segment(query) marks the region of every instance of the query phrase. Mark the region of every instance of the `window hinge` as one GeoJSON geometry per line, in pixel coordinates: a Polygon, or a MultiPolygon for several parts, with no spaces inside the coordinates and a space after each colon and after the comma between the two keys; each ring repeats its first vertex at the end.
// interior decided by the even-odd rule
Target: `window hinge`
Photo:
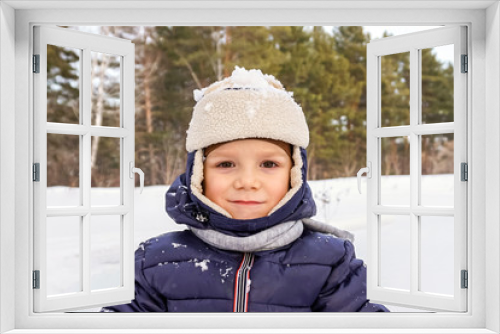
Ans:
{"type": "Polygon", "coordinates": [[[33,286],[32,284],[33,289],[40,289],[40,271],[38,270],[34,270],[33,273],[33,286]]]}
{"type": "Polygon", "coordinates": [[[466,270],[461,270],[461,288],[463,289],[467,289],[468,287],[468,271],[466,270]]]}
{"type": "Polygon", "coordinates": [[[461,73],[468,73],[468,55],[463,55],[465,54],[461,55],[461,73]]]}
{"type": "Polygon", "coordinates": [[[33,56],[33,73],[40,73],[40,55],[36,54],[34,55],[33,56]]]}
{"type": "Polygon", "coordinates": [[[468,164],[466,163],[461,163],[461,181],[468,181],[468,164]]]}
{"type": "Polygon", "coordinates": [[[33,181],[38,182],[40,181],[40,163],[34,163],[33,166],[33,181]]]}

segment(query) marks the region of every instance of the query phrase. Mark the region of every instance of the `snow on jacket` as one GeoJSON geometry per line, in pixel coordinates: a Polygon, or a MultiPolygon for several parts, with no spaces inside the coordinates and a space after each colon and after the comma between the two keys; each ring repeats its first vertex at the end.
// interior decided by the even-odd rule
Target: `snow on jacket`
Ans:
{"type": "MultiPolygon", "coordinates": [[[[106,307],[102,311],[113,312],[231,312],[244,310],[250,312],[382,312],[388,311],[384,306],[371,303],[366,299],[366,268],[361,260],[356,259],[353,245],[350,241],[313,231],[305,227],[301,236],[292,243],[277,249],[245,253],[219,249],[204,242],[190,231],[170,232],[148,240],[140,245],[135,254],[135,299],[129,304],[106,307]],[[239,306],[242,300],[245,305],[239,306]]],[[[225,217],[204,204],[189,191],[190,178],[194,155],[189,153],[186,172],[173,183],[166,195],[166,208],[169,215],[178,223],[201,229],[210,228],[228,235],[242,237],[249,236],[280,223],[314,216],[316,209],[309,186],[304,182],[301,188],[285,205],[269,216],[251,220],[238,220],[225,217]]],[[[307,161],[305,150],[301,150],[303,162],[307,161]]],[[[307,167],[305,163],[302,169],[304,181],[307,167]]]]}

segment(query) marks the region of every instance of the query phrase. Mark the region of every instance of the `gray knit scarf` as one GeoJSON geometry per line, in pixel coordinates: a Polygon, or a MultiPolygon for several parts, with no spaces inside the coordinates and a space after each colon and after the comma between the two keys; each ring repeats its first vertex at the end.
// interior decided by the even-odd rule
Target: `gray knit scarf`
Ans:
{"type": "Polygon", "coordinates": [[[307,218],[301,220],[285,222],[274,226],[250,236],[246,237],[239,237],[227,235],[212,229],[198,229],[190,226],[190,228],[194,234],[206,243],[220,249],[241,252],[253,252],[276,249],[290,244],[301,236],[305,225],[309,229],[315,231],[330,234],[340,238],[346,239],[352,242],[354,241],[354,237],[350,232],[339,229],[331,225],[327,224],[307,218]]]}

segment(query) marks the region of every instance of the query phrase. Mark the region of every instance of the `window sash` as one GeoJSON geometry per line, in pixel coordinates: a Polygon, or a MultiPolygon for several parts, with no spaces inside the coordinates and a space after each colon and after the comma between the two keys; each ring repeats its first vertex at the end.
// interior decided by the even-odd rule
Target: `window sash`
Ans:
{"type": "Polygon", "coordinates": [[[466,27],[452,26],[404,35],[395,36],[373,41],[367,45],[367,160],[372,165],[372,176],[368,181],[367,201],[368,241],[368,298],[376,302],[436,310],[456,311],[463,312],[467,310],[467,290],[461,288],[461,270],[467,270],[467,200],[467,182],[460,181],[460,162],[467,162],[466,123],[466,84],[467,76],[460,72],[460,54],[467,54],[466,43],[466,27]],[[420,291],[419,286],[421,275],[420,259],[421,245],[419,229],[420,217],[434,215],[454,217],[453,296],[443,296],[420,291]],[[454,123],[419,124],[421,88],[421,77],[420,50],[450,44],[454,44],[454,123]],[[454,208],[440,208],[426,207],[418,204],[421,184],[421,152],[420,135],[454,133],[454,208]],[[410,219],[410,290],[406,291],[383,287],[381,280],[381,217],[386,214],[408,215],[410,219]],[[410,52],[410,122],[409,126],[381,127],[381,56],[410,52]],[[410,202],[407,207],[389,206],[381,206],[381,139],[396,136],[410,136],[410,202]]]}
{"type": "Polygon", "coordinates": [[[40,289],[33,289],[35,312],[64,311],[127,302],[134,298],[133,232],[133,196],[134,180],[129,177],[129,162],[134,162],[134,70],[135,62],[134,45],[127,40],[73,31],[62,28],[39,26],[34,29],[34,52],[40,55],[40,73],[34,74],[34,162],[40,162],[40,181],[34,183],[34,263],[33,270],[40,270],[40,289]],[[80,60],[79,97],[79,124],[51,123],[47,121],[47,45],[62,46],[81,50],[80,60]],[[80,257],[78,265],[79,269],[80,292],[61,295],[49,295],[47,269],[47,217],[76,217],[79,222],[79,249],[80,257]],[[46,199],[47,185],[47,134],[75,135],[79,137],[79,174],[80,204],[74,207],[47,207],[46,199]],[[120,215],[121,260],[121,284],[115,288],[95,291],[91,289],[91,219],[94,215],[120,215]],[[91,66],[90,55],[92,51],[120,56],[121,60],[120,87],[120,126],[115,128],[91,125],[91,113],[90,76],[91,66]],[[118,138],[120,142],[120,183],[121,197],[119,206],[91,207],[91,183],[90,179],[91,167],[91,136],[96,136],[118,138]]]}

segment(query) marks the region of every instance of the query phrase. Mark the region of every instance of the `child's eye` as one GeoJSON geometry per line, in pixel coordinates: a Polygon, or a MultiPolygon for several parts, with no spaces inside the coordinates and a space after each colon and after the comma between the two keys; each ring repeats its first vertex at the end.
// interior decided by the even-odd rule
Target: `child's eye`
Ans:
{"type": "Polygon", "coordinates": [[[266,161],[262,163],[261,166],[265,168],[271,168],[278,167],[278,164],[272,161],[266,161]]]}
{"type": "Polygon", "coordinates": [[[234,167],[234,164],[231,162],[229,162],[225,161],[227,162],[222,162],[218,164],[217,165],[218,168],[229,168],[234,167]]]}

